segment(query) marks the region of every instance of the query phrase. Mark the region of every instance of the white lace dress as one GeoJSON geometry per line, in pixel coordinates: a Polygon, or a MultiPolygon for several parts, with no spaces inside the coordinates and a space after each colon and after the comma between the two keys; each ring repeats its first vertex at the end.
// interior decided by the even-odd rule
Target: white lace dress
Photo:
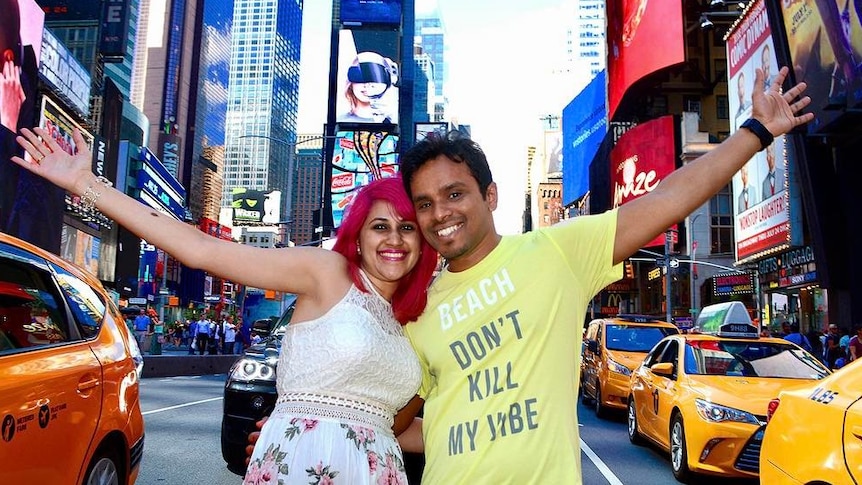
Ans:
{"type": "Polygon", "coordinates": [[[395,413],[415,395],[421,380],[420,364],[388,302],[376,293],[365,293],[352,286],[344,298],[324,315],[316,320],[290,324],[284,336],[277,368],[277,388],[279,397],[274,411],[262,430],[244,479],[244,484],[407,484],[402,453],[391,429],[395,413]]]}

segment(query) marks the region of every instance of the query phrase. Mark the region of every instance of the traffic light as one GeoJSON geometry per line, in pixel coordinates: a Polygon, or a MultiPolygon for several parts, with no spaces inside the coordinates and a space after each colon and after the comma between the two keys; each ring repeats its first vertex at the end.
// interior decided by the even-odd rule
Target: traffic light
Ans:
{"type": "Polygon", "coordinates": [[[633,263],[629,261],[624,262],[625,272],[625,278],[629,279],[633,279],[634,277],[634,270],[633,263]]]}

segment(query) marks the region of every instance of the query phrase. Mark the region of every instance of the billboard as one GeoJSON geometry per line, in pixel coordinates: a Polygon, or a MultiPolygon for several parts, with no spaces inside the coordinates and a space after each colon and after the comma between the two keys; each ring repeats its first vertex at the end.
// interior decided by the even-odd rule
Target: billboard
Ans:
{"type": "Polygon", "coordinates": [[[445,136],[448,131],[448,122],[416,122],[414,125],[414,141],[417,143],[425,139],[430,133],[437,133],[445,136]]]}
{"type": "Polygon", "coordinates": [[[63,225],[62,230],[60,256],[65,260],[76,264],[85,269],[94,276],[98,275],[100,245],[101,241],[99,238],[67,225],[63,225]]]}
{"type": "Polygon", "coordinates": [[[232,222],[233,226],[278,224],[280,220],[281,191],[275,190],[267,192],[239,187],[232,189],[232,222]]]}
{"type": "Polygon", "coordinates": [[[592,80],[562,111],[562,149],[563,171],[562,201],[564,206],[569,206],[586,193],[589,189],[589,166],[596,154],[608,129],[606,94],[607,92],[606,73],[603,69],[592,80]]]}
{"type": "Polygon", "coordinates": [[[89,117],[90,107],[89,108],[91,80],[90,74],[57,37],[50,30],[45,29],[42,41],[41,61],[39,72],[42,78],[68,105],[76,110],[79,115],[85,118],[89,117]]]}
{"type": "Polygon", "coordinates": [[[103,0],[102,5],[102,9],[99,51],[104,62],[119,63],[123,62],[126,54],[126,48],[128,36],[129,11],[131,6],[127,0],[103,0]]]}
{"type": "MultiPolygon", "coordinates": [[[[789,233],[788,163],[784,147],[785,139],[781,135],[765,150],[759,152],[747,162],[733,178],[732,182],[735,220],[736,260],[745,260],[767,249],[787,244],[789,233]]],[[[757,1],[751,5],[727,36],[727,47],[728,77],[731,94],[729,98],[731,132],[735,132],[743,122],[751,116],[751,95],[754,89],[768,89],[778,71],[774,45],[765,2],[757,1]],[[762,69],[765,76],[763,85],[755,86],[754,77],[756,68],[762,69]]]]}
{"type": "Polygon", "coordinates": [[[373,180],[394,175],[397,171],[398,136],[389,133],[362,131],[337,131],[335,142],[335,149],[332,164],[331,197],[333,220],[333,228],[339,226],[346,210],[354,195],[356,190],[373,180]]]}
{"type": "Polygon", "coordinates": [[[185,205],[186,192],[183,186],[166,169],[158,158],[157,158],[148,148],[142,147],[139,154],[139,160],[143,163],[137,173],[136,186],[140,189],[139,200],[147,205],[181,221],[185,219],[185,205]]]}
{"type": "Polygon", "coordinates": [[[609,48],[608,62],[609,118],[613,119],[616,110],[626,91],[637,81],[656,70],[685,61],[682,2],[635,0],[609,0],[607,3],[608,35],[609,48]]]}
{"type": "Polygon", "coordinates": [[[845,108],[854,108],[862,104],[862,27],[859,2],[854,2],[855,8],[850,8],[848,2],[839,2],[835,0],[814,1],[780,1],[781,11],[791,64],[794,68],[791,77],[794,82],[804,81],[808,85],[805,94],[812,98],[807,110],[815,114],[815,120],[807,125],[810,133],[822,132],[843,113],[845,108]]]}
{"type": "Polygon", "coordinates": [[[397,24],[401,24],[401,0],[342,0],[340,3],[340,18],[342,23],[368,23],[397,24]]]}
{"type": "MultiPolygon", "coordinates": [[[[15,138],[21,127],[31,127],[36,124],[38,108],[36,102],[38,78],[38,62],[41,50],[44,14],[40,7],[32,0],[21,0],[17,2],[18,9],[10,12],[4,12],[3,19],[0,23],[0,52],[4,52],[9,60],[20,70],[18,75],[8,81],[11,93],[18,86],[23,92],[23,96],[12,97],[13,102],[3,100],[2,105],[3,111],[15,114],[12,119],[4,119],[0,126],[0,132],[2,151],[0,155],[0,231],[17,235],[17,228],[12,227],[10,220],[16,204],[26,203],[25,194],[19,186],[19,181],[28,185],[33,176],[10,160],[13,155],[24,156],[24,151],[15,143],[15,138]]],[[[59,245],[59,233],[56,238],[59,245]]]]}
{"type": "Polygon", "coordinates": [[[350,124],[397,124],[399,96],[398,42],[399,38],[397,31],[341,30],[339,34],[337,85],[339,92],[336,103],[336,122],[350,124]]]}
{"type": "MultiPolygon", "coordinates": [[[[610,162],[613,207],[616,208],[654,190],[659,183],[675,169],[676,142],[673,116],[665,116],[641,124],[629,130],[621,136],[616,145],[611,151],[610,162]]],[[[643,246],[647,247],[664,245],[664,236],[663,234],[643,246]]]]}

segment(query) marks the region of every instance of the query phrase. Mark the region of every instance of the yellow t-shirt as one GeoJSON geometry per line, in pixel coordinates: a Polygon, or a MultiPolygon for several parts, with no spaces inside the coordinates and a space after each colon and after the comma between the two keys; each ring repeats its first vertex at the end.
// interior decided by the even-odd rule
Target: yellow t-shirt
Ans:
{"type": "Polygon", "coordinates": [[[617,211],[613,210],[600,215],[578,217],[560,225],[516,236],[505,236],[491,254],[474,267],[459,273],[444,272],[431,286],[425,314],[405,328],[423,366],[423,382],[418,394],[425,399],[423,431],[426,460],[423,485],[478,484],[581,484],[580,452],[576,408],[580,351],[587,304],[598,291],[622,277],[622,265],[612,265],[617,211]]]}

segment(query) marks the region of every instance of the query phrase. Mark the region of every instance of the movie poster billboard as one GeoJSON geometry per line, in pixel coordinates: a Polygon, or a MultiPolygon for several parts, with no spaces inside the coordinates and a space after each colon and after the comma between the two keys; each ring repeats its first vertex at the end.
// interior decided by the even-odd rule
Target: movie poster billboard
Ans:
{"type": "Polygon", "coordinates": [[[100,238],[91,235],[80,230],[64,224],[62,230],[60,256],[65,260],[73,263],[85,269],[94,276],[98,276],[99,256],[101,242],[100,238]]]}
{"type": "MultiPolygon", "coordinates": [[[[788,244],[789,230],[788,163],[784,147],[784,137],[780,136],[765,150],[759,152],[747,162],[733,178],[732,185],[735,217],[736,259],[742,261],[757,255],[768,249],[788,244]]],[[[751,5],[745,14],[729,33],[727,39],[727,56],[730,93],[729,98],[731,133],[735,132],[744,121],[751,117],[751,96],[754,89],[766,90],[772,82],[778,70],[772,34],[764,1],[760,0],[751,5]],[[756,68],[762,69],[765,82],[756,87],[754,77],[756,68]]]]}
{"type": "Polygon", "coordinates": [[[815,114],[815,120],[807,125],[810,133],[823,132],[849,108],[859,107],[862,102],[862,15],[862,3],[831,0],[784,1],[780,2],[784,31],[789,49],[790,63],[794,68],[790,79],[795,82],[807,82],[806,94],[813,100],[806,110],[815,114]]]}
{"type": "Polygon", "coordinates": [[[280,223],[281,191],[275,190],[268,192],[240,187],[232,188],[232,226],[255,225],[274,225],[280,223]]]}
{"type": "Polygon", "coordinates": [[[621,0],[608,0],[607,7],[609,52],[608,61],[609,119],[612,119],[625,93],[633,84],[647,75],[665,67],[685,62],[682,2],[676,1],[621,0]]]}
{"type": "Polygon", "coordinates": [[[358,189],[373,180],[396,175],[398,168],[398,136],[390,133],[363,131],[340,131],[336,132],[335,147],[332,164],[332,177],[331,182],[333,225],[336,229],[340,224],[345,212],[358,189]]]}
{"type": "Polygon", "coordinates": [[[562,111],[562,148],[563,172],[562,201],[564,206],[569,206],[585,194],[589,189],[589,167],[599,148],[608,130],[606,73],[603,69],[593,79],[562,111]]]}
{"type": "Polygon", "coordinates": [[[373,30],[345,30],[339,31],[337,86],[338,92],[336,104],[336,122],[340,124],[398,124],[399,88],[398,44],[399,36],[397,31],[373,30]]]}
{"type": "Polygon", "coordinates": [[[354,23],[363,24],[368,23],[393,24],[397,25],[401,23],[402,8],[401,0],[342,0],[340,3],[340,18],[342,23],[354,23]]]}
{"type": "MultiPolygon", "coordinates": [[[[610,169],[612,186],[611,193],[614,209],[654,190],[659,183],[675,169],[676,147],[674,124],[674,117],[669,115],[646,122],[632,128],[622,135],[611,152],[610,161],[611,165],[610,169]]],[[[664,233],[643,246],[664,246],[664,233]]]]}

